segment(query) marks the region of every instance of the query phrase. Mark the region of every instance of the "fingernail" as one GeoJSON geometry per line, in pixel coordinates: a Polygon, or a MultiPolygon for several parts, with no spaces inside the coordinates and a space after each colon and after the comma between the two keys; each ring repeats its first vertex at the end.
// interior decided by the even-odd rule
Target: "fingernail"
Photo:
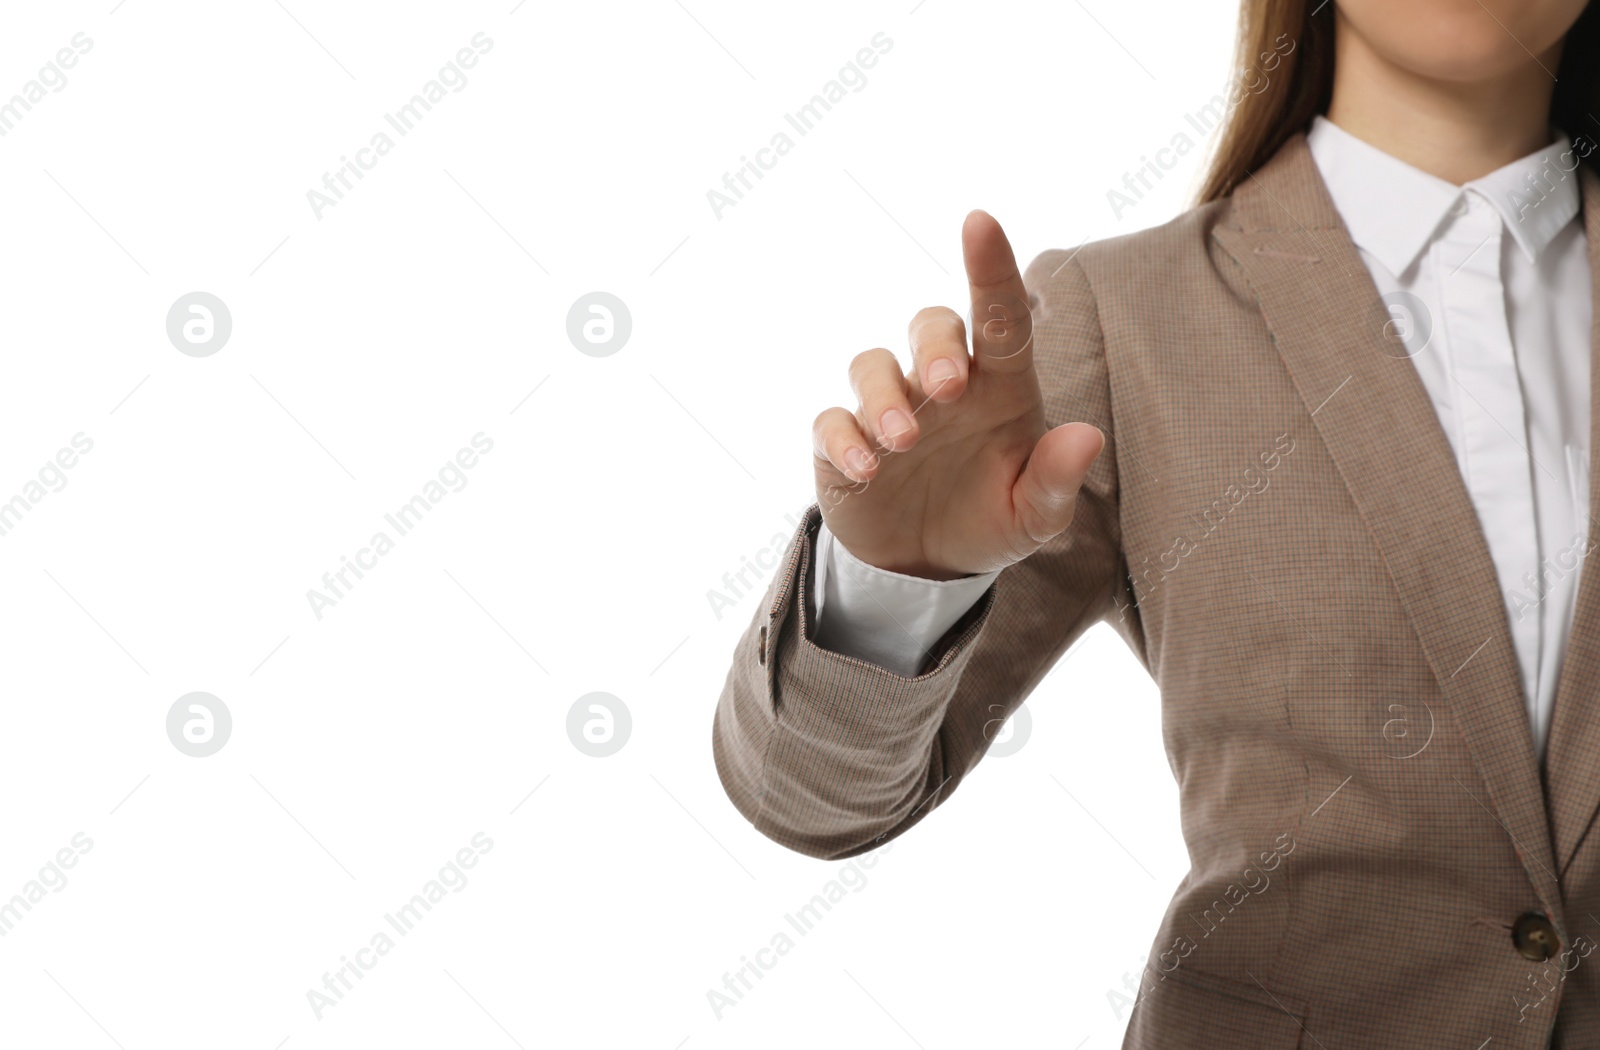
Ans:
{"type": "Polygon", "coordinates": [[[899,409],[889,409],[882,414],[880,421],[880,427],[885,440],[890,440],[909,431],[912,425],[909,417],[899,409]]]}
{"type": "Polygon", "coordinates": [[[942,358],[934,361],[928,367],[928,379],[931,387],[936,388],[956,378],[959,373],[955,363],[948,358],[942,358]]]}
{"type": "Polygon", "coordinates": [[[845,455],[846,465],[850,473],[859,478],[864,478],[870,467],[870,459],[865,450],[857,447],[848,450],[845,455]]]}

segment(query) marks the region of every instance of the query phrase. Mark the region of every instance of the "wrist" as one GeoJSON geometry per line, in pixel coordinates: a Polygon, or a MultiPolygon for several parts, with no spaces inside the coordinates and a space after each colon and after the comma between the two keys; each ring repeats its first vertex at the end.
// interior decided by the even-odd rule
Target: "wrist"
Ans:
{"type": "Polygon", "coordinates": [[[937,565],[919,556],[909,556],[898,552],[882,551],[869,547],[858,550],[849,546],[835,534],[833,539],[841,556],[868,569],[895,576],[906,577],[929,583],[941,583],[965,579],[981,574],[937,565]]]}

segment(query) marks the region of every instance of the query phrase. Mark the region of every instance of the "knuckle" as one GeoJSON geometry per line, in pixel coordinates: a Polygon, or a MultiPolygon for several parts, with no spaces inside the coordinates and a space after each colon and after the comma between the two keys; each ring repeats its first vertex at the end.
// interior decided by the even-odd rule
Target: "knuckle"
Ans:
{"type": "Polygon", "coordinates": [[[922,308],[912,318],[911,327],[915,328],[929,324],[958,324],[962,322],[961,316],[949,307],[941,305],[935,305],[922,308]]]}
{"type": "Polygon", "coordinates": [[[1041,544],[1032,540],[1030,532],[1028,541],[1019,541],[1018,537],[1009,534],[1004,540],[1004,545],[1007,556],[1012,565],[1021,562],[1032,555],[1041,544]]]}
{"type": "Polygon", "coordinates": [[[812,433],[819,441],[825,438],[832,432],[838,430],[839,420],[839,414],[844,410],[834,407],[826,408],[816,416],[812,425],[812,433]]]}
{"type": "Polygon", "coordinates": [[[1014,296],[1002,293],[972,304],[973,323],[984,326],[986,333],[991,326],[1003,326],[1009,329],[1031,325],[1031,311],[1025,301],[1014,296]]]}
{"type": "Polygon", "coordinates": [[[1070,496],[1062,498],[1048,497],[1043,507],[1030,506],[1030,513],[1024,516],[1024,526],[1029,536],[1037,546],[1042,546],[1069,528],[1074,515],[1075,500],[1070,496]]]}
{"type": "Polygon", "coordinates": [[[852,383],[860,401],[864,404],[878,405],[905,401],[905,379],[898,362],[885,351],[885,356],[864,367],[860,372],[852,375],[852,383]]]}
{"type": "Polygon", "coordinates": [[[974,304],[973,321],[986,355],[992,358],[1003,358],[1017,355],[1030,347],[1033,339],[1032,316],[1025,307],[1018,308],[1017,304],[1004,301],[993,301],[982,305],[974,304]]]}
{"type": "Polygon", "coordinates": [[[908,327],[908,335],[913,346],[919,350],[931,347],[958,345],[965,349],[966,337],[965,323],[960,315],[946,307],[930,307],[919,311],[908,327]]]}
{"type": "Polygon", "coordinates": [[[896,363],[893,354],[885,348],[873,348],[857,354],[851,361],[850,374],[853,378],[860,379],[868,378],[881,371],[885,365],[896,363]]]}

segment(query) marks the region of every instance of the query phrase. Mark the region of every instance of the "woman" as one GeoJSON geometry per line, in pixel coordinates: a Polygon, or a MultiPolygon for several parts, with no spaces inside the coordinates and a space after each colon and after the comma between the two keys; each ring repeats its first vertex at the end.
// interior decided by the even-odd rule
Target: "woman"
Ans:
{"type": "Polygon", "coordinates": [[[731,799],[764,835],[806,854],[837,859],[868,851],[929,815],[978,763],[995,731],[1083,630],[1109,619],[1157,680],[1192,865],[1155,937],[1126,1047],[1600,1047],[1600,906],[1600,574],[1581,572],[1592,538],[1592,302],[1600,269],[1600,180],[1579,163],[1600,136],[1597,15],[1580,0],[1246,0],[1242,14],[1241,83],[1198,207],[1159,229],[1037,257],[1022,276],[999,225],[975,211],[962,229],[973,328],[947,308],[924,309],[910,322],[911,370],[882,348],[857,356],[850,372],[860,407],[824,411],[814,427],[817,499],[735,656],[713,726],[716,764],[731,799]]]}

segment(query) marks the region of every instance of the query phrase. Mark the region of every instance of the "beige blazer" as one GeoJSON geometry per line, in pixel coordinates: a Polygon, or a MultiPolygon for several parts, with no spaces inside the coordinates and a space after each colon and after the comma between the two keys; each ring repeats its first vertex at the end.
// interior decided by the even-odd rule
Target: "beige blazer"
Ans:
{"type": "MultiPolygon", "coordinates": [[[[803,610],[819,510],[813,505],[737,650],[713,719],[715,765],[732,803],[767,837],[810,856],[848,858],[907,831],[951,796],[982,758],[995,729],[1089,625],[1110,621],[1155,679],[1162,695],[1165,746],[1180,787],[1183,829],[1193,861],[1154,937],[1125,1048],[1527,1048],[1600,1049],[1600,890],[1600,570],[1584,568],[1544,766],[1538,762],[1496,572],[1454,457],[1420,377],[1385,326],[1391,321],[1300,135],[1232,195],[1148,231],[1036,257],[1026,271],[1048,422],[1091,421],[1109,437],[1083,488],[1071,529],[1001,575],[976,608],[943,638],[926,673],[910,679],[815,646],[803,610]]],[[[1600,178],[1579,169],[1591,269],[1600,288],[1600,178]]],[[[1592,462],[1600,469],[1600,402],[1593,402],[1592,462]]],[[[1591,479],[1591,522],[1600,522],[1600,477],[1591,479]]]]}

